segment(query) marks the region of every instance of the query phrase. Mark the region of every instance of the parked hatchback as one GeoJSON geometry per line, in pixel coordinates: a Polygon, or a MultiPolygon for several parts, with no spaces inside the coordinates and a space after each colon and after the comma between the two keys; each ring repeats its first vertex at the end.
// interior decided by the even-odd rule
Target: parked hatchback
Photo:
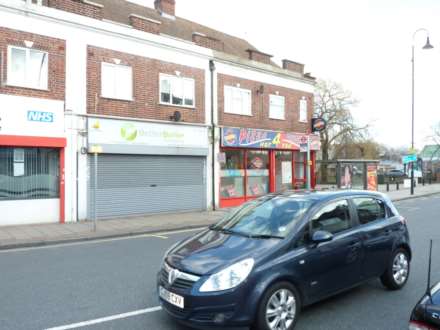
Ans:
{"type": "Polygon", "coordinates": [[[406,223],[388,198],[383,194],[361,191],[333,192],[294,192],[266,196],[247,203],[236,209],[217,224],[173,246],[165,255],[157,280],[159,298],[164,310],[181,322],[197,328],[204,328],[251,325],[262,330],[293,330],[302,307],[358,285],[371,278],[378,277],[387,288],[394,290],[402,288],[408,280],[410,269],[411,251],[406,223]]]}

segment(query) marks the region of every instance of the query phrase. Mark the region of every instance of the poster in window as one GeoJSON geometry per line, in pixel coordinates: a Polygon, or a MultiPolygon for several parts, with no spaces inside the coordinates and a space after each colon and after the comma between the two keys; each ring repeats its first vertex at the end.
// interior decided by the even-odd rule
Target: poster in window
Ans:
{"type": "Polygon", "coordinates": [[[352,187],[352,174],[353,170],[352,169],[352,165],[344,164],[346,165],[342,165],[341,172],[342,170],[341,177],[341,188],[344,189],[351,189],[352,187]]]}
{"type": "Polygon", "coordinates": [[[281,163],[282,167],[282,184],[287,184],[292,183],[292,163],[289,161],[284,161],[281,163]]]}
{"type": "Polygon", "coordinates": [[[367,189],[373,191],[377,191],[378,187],[377,168],[375,165],[368,165],[367,170],[367,189]]]}

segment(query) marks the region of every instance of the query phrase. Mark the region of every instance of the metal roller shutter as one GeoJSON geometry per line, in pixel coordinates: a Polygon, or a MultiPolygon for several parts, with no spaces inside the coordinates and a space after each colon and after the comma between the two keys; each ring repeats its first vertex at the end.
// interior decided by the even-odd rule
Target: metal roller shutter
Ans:
{"type": "MultiPolygon", "coordinates": [[[[99,155],[98,163],[97,217],[101,219],[128,216],[132,216],[152,213],[195,210],[202,210],[206,208],[205,167],[205,157],[127,155],[121,155],[105,154],[99,155]]],[[[89,161],[90,178],[88,187],[89,219],[93,218],[94,202],[93,198],[94,180],[94,157],[90,154],[89,161]]]]}

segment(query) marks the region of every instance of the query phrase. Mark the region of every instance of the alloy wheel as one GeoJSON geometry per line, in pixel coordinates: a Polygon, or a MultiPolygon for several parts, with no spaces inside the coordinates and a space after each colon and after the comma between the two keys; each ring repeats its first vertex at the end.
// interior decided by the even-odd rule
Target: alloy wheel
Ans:
{"type": "Polygon", "coordinates": [[[401,285],[407,280],[409,269],[409,264],[407,256],[403,252],[399,252],[395,257],[393,261],[393,277],[396,284],[401,285]]]}
{"type": "Polygon", "coordinates": [[[269,329],[274,330],[287,330],[291,326],[295,319],[296,313],[296,302],[294,294],[290,290],[286,289],[281,289],[277,291],[270,297],[266,306],[266,321],[269,329]]]}

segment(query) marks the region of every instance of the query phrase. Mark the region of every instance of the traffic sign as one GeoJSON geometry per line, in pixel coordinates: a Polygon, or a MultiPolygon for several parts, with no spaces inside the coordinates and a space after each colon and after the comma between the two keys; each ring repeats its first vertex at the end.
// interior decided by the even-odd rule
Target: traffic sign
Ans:
{"type": "Polygon", "coordinates": [[[406,155],[402,157],[402,160],[403,164],[407,164],[412,162],[416,162],[417,160],[417,155],[413,154],[409,154],[411,155],[406,155]]]}

